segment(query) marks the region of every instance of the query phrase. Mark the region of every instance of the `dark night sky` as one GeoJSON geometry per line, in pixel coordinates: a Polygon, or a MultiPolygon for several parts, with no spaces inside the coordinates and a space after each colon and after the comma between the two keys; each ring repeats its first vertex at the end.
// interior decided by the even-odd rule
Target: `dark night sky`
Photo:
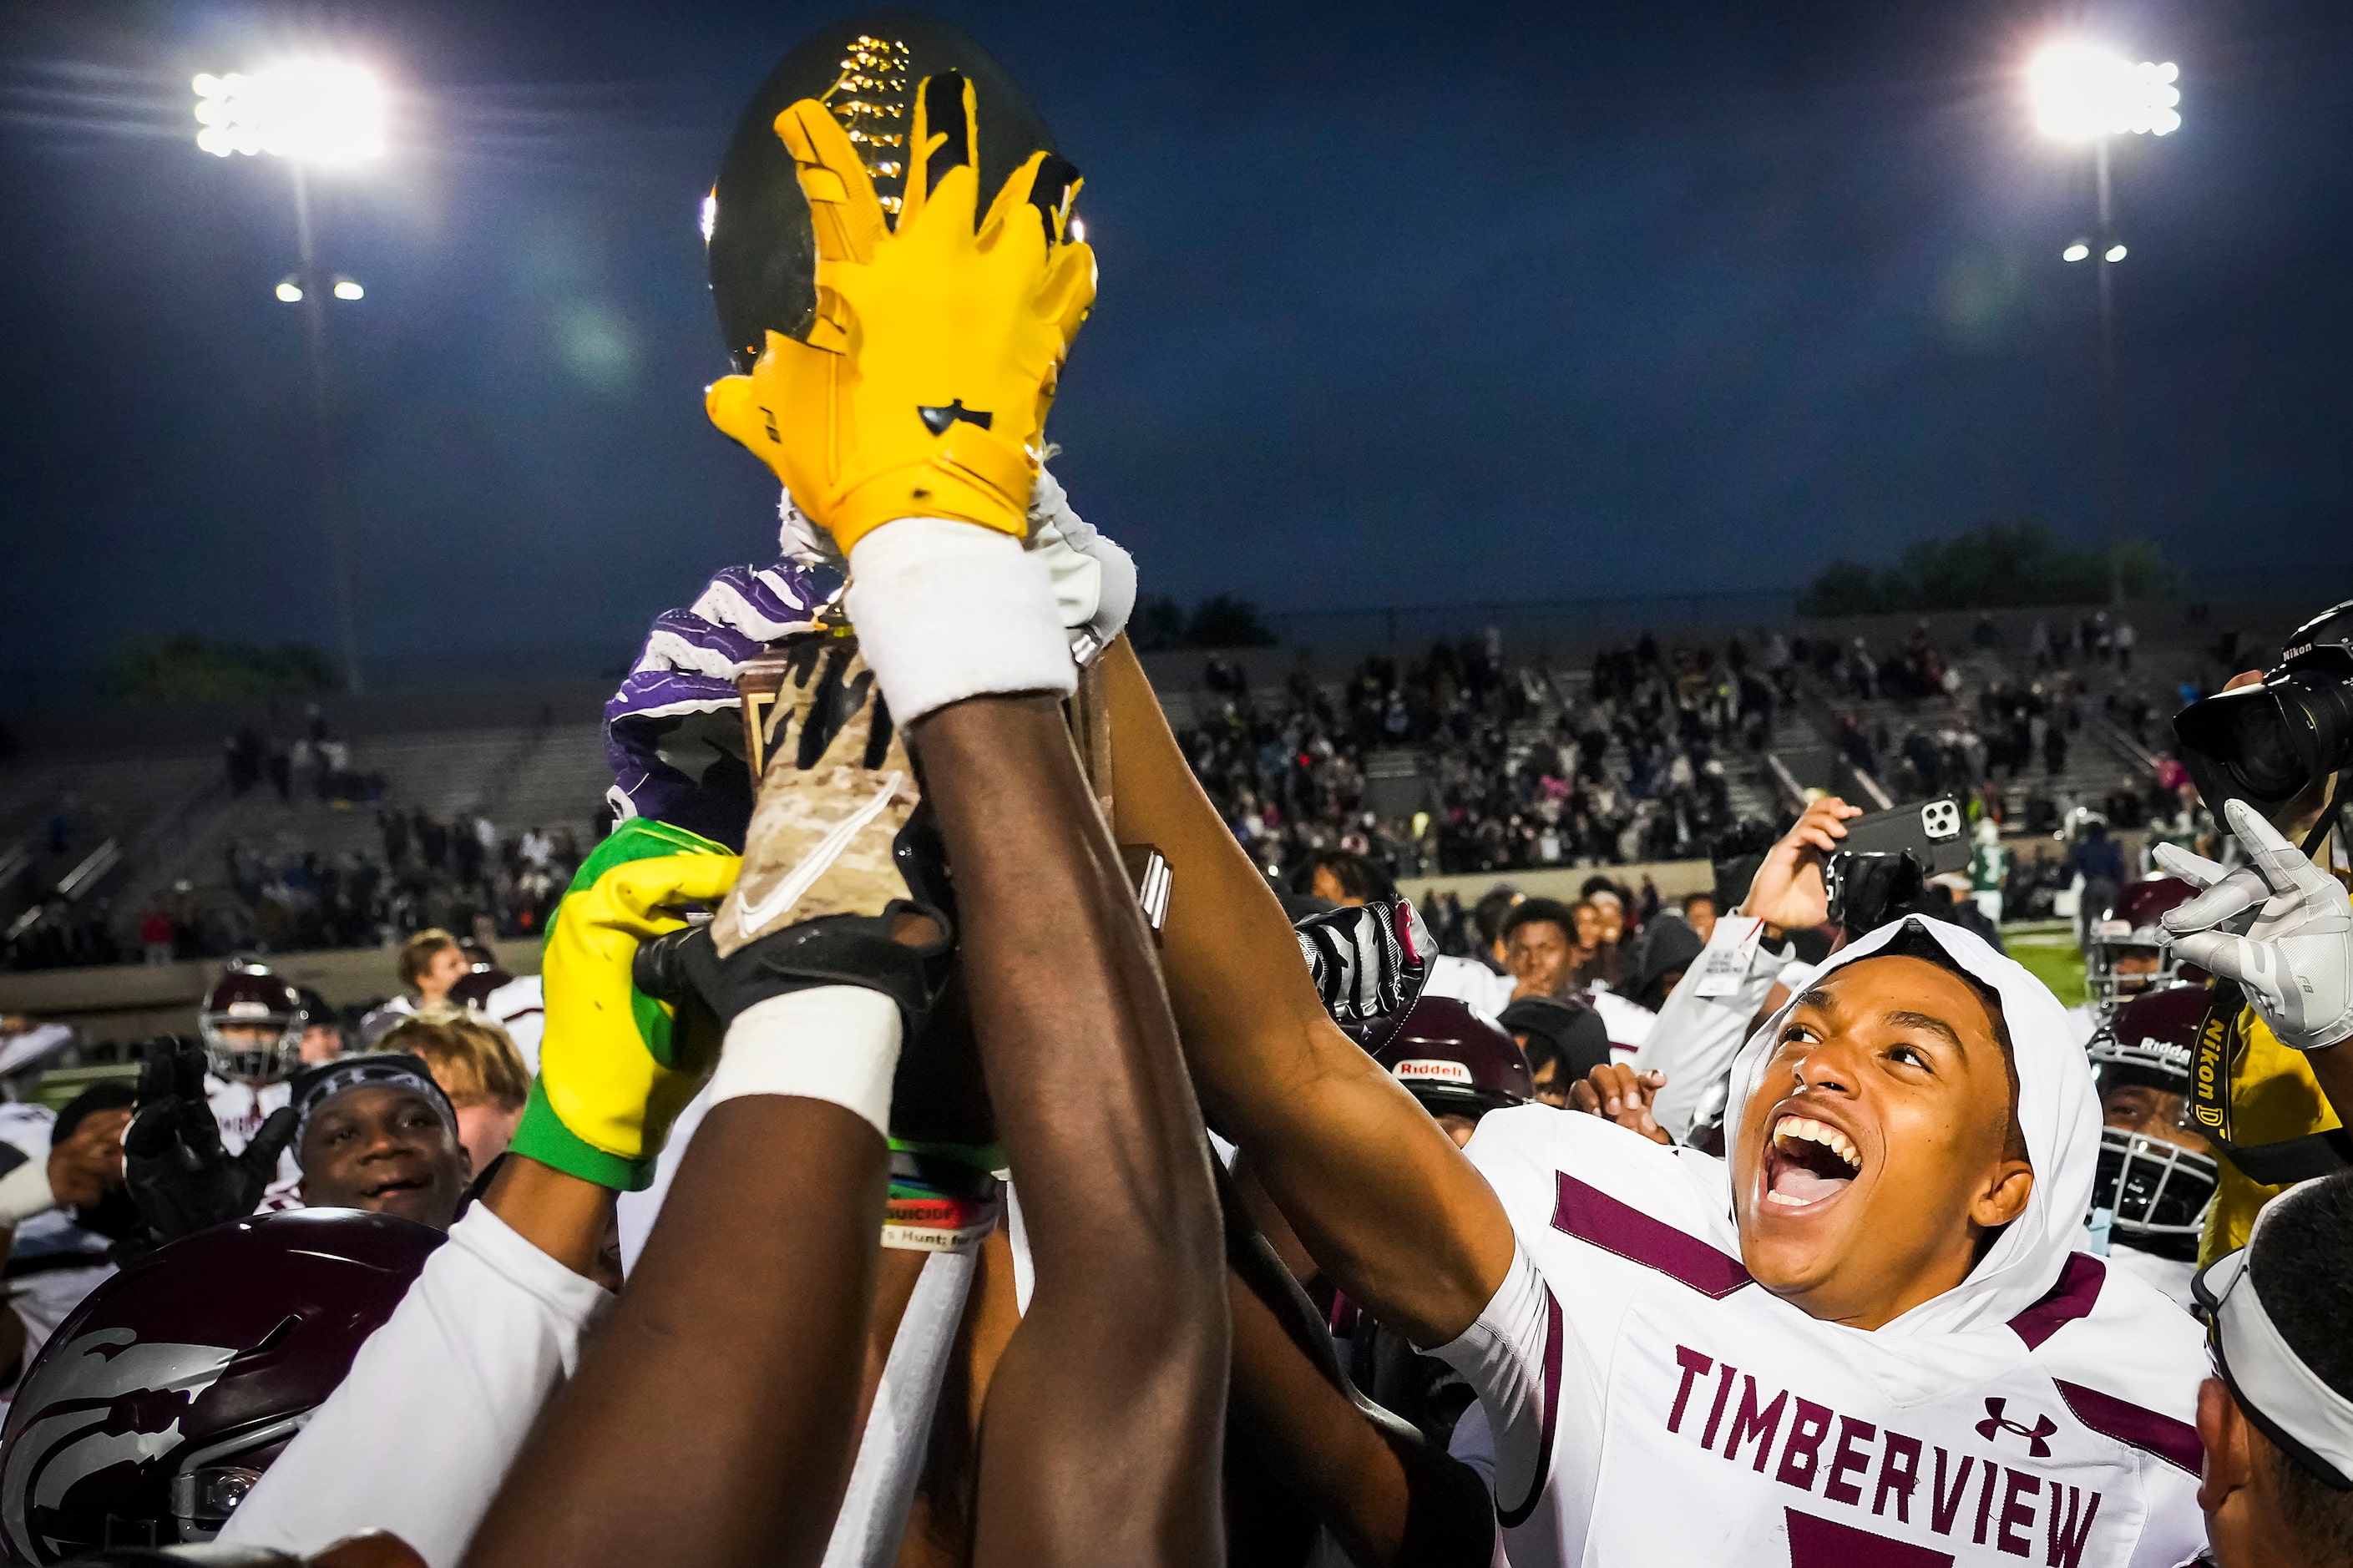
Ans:
{"type": "MultiPolygon", "coordinates": [[[[1051,426],[1076,504],[1140,556],[1148,589],[1187,599],[1234,588],[1279,608],[1789,586],[1828,562],[2000,518],[2036,517],[2086,542],[2097,535],[2090,277],[2057,253],[2088,226],[2089,161],[2031,138],[2016,68],[2057,21],[2082,20],[2137,57],[2180,61],[2186,129],[2120,149],[2121,295],[2136,529],[2189,564],[2353,555],[2348,374],[2353,364],[2353,9],[2337,0],[2161,0],[2090,7],[1957,3],[1425,7],[1128,4],[1113,6],[944,5],[1024,79],[1089,181],[1085,205],[1103,277],[1051,426]]],[[[147,2],[0,10],[0,212],[5,212],[0,456],[0,668],[81,668],[132,635],[177,630],[333,646],[296,312],[269,296],[293,255],[283,166],[196,151],[188,77],[322,41],[378,61],[402,94],[395,155],[324,194],[326,256],[370,290],[334,314],[361,521],[364,641],[374,658],[525,668],[524,649],[624,659],[653,609],[681,601],[715,565],[774,554],[766,472],[704,424],[699,388],[722,370],[694,213],[742,99],[805,28],[835,13],[806,6],[385,3],[348,8],[147,2]]]]}

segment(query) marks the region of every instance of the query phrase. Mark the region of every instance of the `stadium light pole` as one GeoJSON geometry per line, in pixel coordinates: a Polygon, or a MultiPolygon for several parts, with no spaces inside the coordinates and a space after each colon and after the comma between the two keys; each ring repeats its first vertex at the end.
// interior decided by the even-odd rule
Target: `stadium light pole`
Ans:
{"type": "Polygon", "coordinates": [[[362,690],[351,505],[341,451],[339,405],[326,316],[328,299],[357,300],[364,292],[354,280],[325,274],[318,264],[308,175],[312,167],[361,163],[381,155],[385,142],[385,103],[381,84],[364,68],[346,62],[315,59],[285,62],[254,73],[201,74],[194,78],[198,148],[218,156],[269,154],[285,160],[290,171],[298,246],[298,270],[276,288],[279,299],[302,306],[314,407],[322,490],[332,560],[345,686],[354,695],[362,690]]]}
{"type": "Polygon", "coordinates": [[[2180,127],[2179,70],[2174,63],[2133,62],[2122,55],[2080,39],[2049,43],[2031,58],[2027,70],[2028,93],[2037,128],[2044,136],[2067,144],[2090,143],[2094,153],[2096,195],[2096,227],[2090,240],[2075,240],[2063,250],[2063,260],[2092,263],[2095,272],[2099,343],[2102,492],[2111,569],[2111,603],[2123,603],[2124,485],[2125,474],[2112,269],[2128,255],[2115,221],[2110,154],[2112,140],[2122,135],[2168,135],[2180,127]]]}

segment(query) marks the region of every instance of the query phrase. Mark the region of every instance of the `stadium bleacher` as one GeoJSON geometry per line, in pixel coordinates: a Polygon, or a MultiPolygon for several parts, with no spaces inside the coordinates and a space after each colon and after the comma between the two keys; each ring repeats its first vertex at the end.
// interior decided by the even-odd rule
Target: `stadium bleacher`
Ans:
{"type": "MultiPolygon", "coordinates": [[[[230,855],[239,849],[267,864],[383,865],[378,805],[451,822],[486,816],[507,840],[531,829],[567,827],[578,842],[592,841],[607,773],[593,688],[575,682],[558,691],[331,702],[328,718],[355,774],[381,780],[381,799],[323,801],[299,778],[287,801],[265,782],[238,795],[229,790],[220,742],[237,716],[118,716],[65,747],[45,746],[43,727],[28,723],[23,753],[0,766],[0,933],[51,919],[111,932],[105,957],[137,957],[139,912],[161,897],[197,910],[231,901],[230,855]]],[[[1832,788],[1869,803],[1918,793],[1894,757],[1911,734],[1987,731],[1979,694],[2042,680],[2061,710],[2063,687],[2080,715],[2056,775],[2038,754],[2010,784],[2004,768],[1994,772],[2009,795],[2095,805],[2123,784],[2145,790],[2163,752],[2164,726],[2185,680],[2210,688],[2229,674],[2213,658],[2217,626],[2234,626],[2255,661],[2306,607],[2260,605],[2198,615],[2177,605],[2131,606],[2140,634],[2132,670],[2076,653],[2063,669],[2037,669],[2029,652],[2035,620],[2071,633],[2084,612],[2038,610],[1799,623],[1784,635],[1801,648],[1846,650],[1860,637],[1880,659],[1904,648],[1922,626],[1955,675],[1950,692],[1901,697],[1852,690],[1810,658],[1798,658],[1757,748],[1722,732],[1704,744],[1722,771],[1723,821],[1779,820],[1806,788],[1832,788]],[[1842,716],[1882,742],[1869,786],[1847,765],[1834,735],[1842,716]]],[[[1520,633],[1500,660],[1509,679],[1532,679],[1540,697],[1493,714],[1494,755],[1507,778],[1553,766],[1560,714],[1589,710],[1596,654],[1633,639],[1563,626],[1547,637],[1520,633]]],[[[1435,737],[1418,742],[1343,746],[1352,823],[1301,824],[1314,841],[1338,841],[1372,811],[1390,844],[1409,840],[1411,817],[1440,801],[1448,776],[1461,784],[1461,745],[1435,737]]],[[[1303,689],[1345,718],[1348,685],[1370,653],[1407,669],[1429,649],[1282,647],[1217,654],[1214,661],[1246,685],[1253,714],[1279,719],[1303,689]]],[[[1148,655],[1147,666],[1180,732],[1219,718],[1228,703],[1204,651],[1148,655]]],[[[1692,626],[1660,630],[1669,677],[1675,650],[1710,648],[1716,680],[1735,637],[1762,663],[1770,628],[1692,626]]],[[[1624,805],[1638,771],[1620,725],[1590,768],[1624,805]]],[[[266,714],[270,735],[290,735],[292,713],[266,714]]],[[[1587,847],[1567,850],[1566,860],[1626,858],[1587,847]]]]}

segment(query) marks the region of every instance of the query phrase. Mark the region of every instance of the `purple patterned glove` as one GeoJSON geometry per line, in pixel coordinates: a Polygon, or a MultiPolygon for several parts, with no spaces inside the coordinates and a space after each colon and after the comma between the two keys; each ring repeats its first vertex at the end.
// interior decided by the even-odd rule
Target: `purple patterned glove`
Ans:
{"type": "Polygon", "coordinates": [[[821,563],[788,558],[764,569],[731,565],[716,574],[690,606],[659,615],[630,673],[605,707],[605,750],[617,779],[607,796],[618,821],[639,816],[672,824],[741,851],[752,805],[752,784],[743,755],[735,671],[781,637],[814,627],[819,612],[839,594],[840,574],[821,563]]]}

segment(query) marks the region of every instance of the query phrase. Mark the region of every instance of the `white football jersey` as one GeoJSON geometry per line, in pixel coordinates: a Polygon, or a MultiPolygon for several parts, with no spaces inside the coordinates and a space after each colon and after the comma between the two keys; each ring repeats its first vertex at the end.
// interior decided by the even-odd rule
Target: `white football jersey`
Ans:
{"type": "Polygon", "coordinates": [[[2112,1231],[2106,1257],[2112,1267],[2144,1280],[2186,1311],[2196,1310],[2191,1285],[2198,1268],[2195,1262],[2164,1257],[2137,1247],[2112,1231]]]}
{"type": "Polygon", "coordinates": [[[1498,1015],[1510,1004],[1516,983],[1509,973],[1497,973],[1473,960],[1440,954],[1433,958],[1421,994],[1460,999],[1490,1017],[1498,1015]]]}
{"type": "MultiPolygon", "coordinates": [[[[2142,1282],[2072,1247],[2097,1147],[2089,1076],[2049,994],[1958,928],[1939,928],[1937,938],[1974,974],[1998,984],[2019,1062],[2021,1123],[2039,1177],[2028,1207],[1963,1284],[1873,1332],[1817,1320],[1757,1284],[1742,1264],[1723,1163],[1655,1143],[1599,1119],[1534,1106],[1486,1116],[1467,1152],[1501,1199],[1519,1243],[1512,1272],[1472,1329],[1436,1352],[1478,1387],[1496,1449],[1493,1491],[1511,1560],[1522,1568],[1682,1563],[1783,1568],[2031,1562],[2051,1568],[2181,1565],[2204,1549],[2194,1401],[2205,1367],[2199,1325],[2142,1282]]],[[[1734,1068],[1734,1113],[1757,1084],[1766,1029],[1734,1068]]]]}
{"type": "MultiPolygon", "coordinates": [[[[96,1286],[116,1271],[108,1256],[110,1238],[79,1226],[69,1209],[53,1208],[25,1218],[16,1228],[6,1260],[5,1300],[22,1322],[26,1335],[19,1367],[28,1367],[59,1323],[96,1286]]],[[[32,1102],[0,1102],[0,1140],[16,1148],[29,1160],[47,1162],[56,1115],[46,1107],[32,1102]]],[[[5,1413],[6,1399],[0,1395],[0,1413],[5,1413]]]]}
{"type": "MultiPolygon", "coordinates": [[[[233,1154],[243,1152],[269,1116],[290,1102],[290,1083],[285,1080],[257,1086],[239,1080],[225,1079],[208,1071],[205,1080],[208,1104],[216,1121],[225,1150],[233,1154]]],[[[273,1194],[290,1190],[301,1181],[301,1172],[290,1142],[280,1159],[278,1176],[272,1184],[273,1194]]]]}

